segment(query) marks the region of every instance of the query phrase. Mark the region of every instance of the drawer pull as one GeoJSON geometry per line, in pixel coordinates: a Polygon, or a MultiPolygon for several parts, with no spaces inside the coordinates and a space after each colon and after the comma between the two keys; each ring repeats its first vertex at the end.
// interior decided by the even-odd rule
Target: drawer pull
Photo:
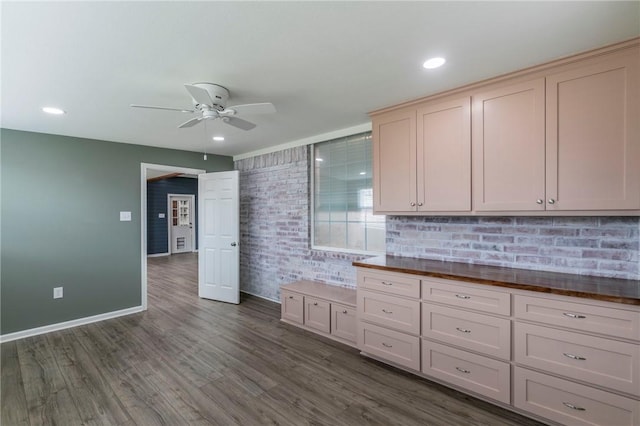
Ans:
{"type": "Polygon", "coordinates": [[[382,344],[383,346],[388,348],[392,348],[394,346],[384,343],[383,341],[382,344]]]}
{"type": "Polygon", "coordinates": [[[455,367],[455,369],[463,373],[467,374],[471,373],[470,371],[459,367],[455,367]]]}
{"type": "Polygon", "coordinates": [[[578,319],[582,319],[587,318],[585,317],[587,316],[578,314],[570,313],[563,313],[563,315],[568,317],[578,319]]]}
{"type": "Polygon", "coordinates": [[[571,354],[567,353],[563,353],[563,355],[571,359],[578,360],[587,360],[584,357],[571,354]]]}
{"type": "Polygon", "coordinates": [[[288,296],[289,299],[294,299],[294,296],[288,296]]]}
{"type": "Polygon", "coordinates": [[[386,314],[393,314],[393,312],[391,311],[385,310],[387,309],[382,309],[382,313],[383,312],[386,314]]]}
{"type": "Polygon", "coordinates": [[[582,411],[586,411],[586,409],[582,407],[576,406],[570,403],[566,402],[562,402],[562,404],[569,408],[574,409],[572,410],[582,411]]]}
{"type": "Polygon", "coordinates": [[[464,295],[457,294],[455,295],[457,298],[464,299],[470,299],[471,297],[472,296],[464,295]]]}
{"type": "Polygon", "coordinates": [[[393,284],[394,283],[383,281],[381,281],[382,284],[386,286],[392,286],[393,284]]]}
{"type": "Polygon", "coordinates": [[[314,306],[318,306],[318,303],[316,302],[313,303],[314,306]]]}
{"type": "Polygon", "coordinates": [[[468,329],[463,329],[463,328],[456,327],[456,330],[463,333],[469,333],[472,331],[468,329]]]}
{"type": "Polygon", "coordinates": [[[343,315],[344,314],[347,314],[349,312],[346,310],[342,310],[343,315]]]}

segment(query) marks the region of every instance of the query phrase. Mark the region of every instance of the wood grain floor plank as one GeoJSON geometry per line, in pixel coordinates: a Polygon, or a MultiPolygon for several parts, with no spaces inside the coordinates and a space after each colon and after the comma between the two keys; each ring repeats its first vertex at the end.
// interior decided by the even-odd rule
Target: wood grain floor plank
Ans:
{"type": "Polygon", "coordinates": [[[7,425],[30,425],[27,405],[19,362],[17,347],[15,342],[10,342],[2,344],[0,350],[1,354],[0,365],[2,379],[0,388],[1,410],[0,424],[7,425]]]}

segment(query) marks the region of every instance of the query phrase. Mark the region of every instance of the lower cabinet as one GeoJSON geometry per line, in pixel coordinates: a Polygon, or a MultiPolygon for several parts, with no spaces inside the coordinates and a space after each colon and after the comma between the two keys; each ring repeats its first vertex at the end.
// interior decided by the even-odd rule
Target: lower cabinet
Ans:
{"type": "Polygon", "coordinates": [[[392,283],[413,281],[420,276],[358,268],[358,347],[362,353],[396,366],[412,370],[421,375],[526,415],[565,425],[640,426],[640,306],[478,284],[450,279],[420,277],[420,293],[407,292],[392,283]],[[371,285],[378,282],[386,284],[379,286],[371,285]]]}
{"type": "Polygon", "coordinates": [[[309,281],[301,281],[281,286],[281,321],[309,330],[351,346],[356,346],[356,290],[309,281]]]}

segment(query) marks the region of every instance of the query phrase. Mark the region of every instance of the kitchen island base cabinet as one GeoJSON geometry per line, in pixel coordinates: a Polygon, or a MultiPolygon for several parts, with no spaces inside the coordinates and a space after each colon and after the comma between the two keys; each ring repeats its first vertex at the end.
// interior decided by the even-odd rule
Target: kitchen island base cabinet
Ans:
{"type": "Polygon", "coordinates": [[[281,286],[281,321],[297,326],[351,346],[356,346],[356,291],[352,289],[309,281],[300,281],[281,286]]]}

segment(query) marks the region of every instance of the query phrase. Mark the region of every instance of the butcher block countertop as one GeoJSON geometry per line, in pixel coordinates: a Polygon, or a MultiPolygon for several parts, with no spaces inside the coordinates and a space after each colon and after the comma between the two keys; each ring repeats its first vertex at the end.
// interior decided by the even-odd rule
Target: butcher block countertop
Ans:
{"type": "Polygon", "coordinates": [[[640,280],[631,280],[578,275],[561,273],[462,263],[386,255],[353,262],[353,266],[372,269],[471,282],[478,284],[570,296],[640,306],[640,280]]]}

